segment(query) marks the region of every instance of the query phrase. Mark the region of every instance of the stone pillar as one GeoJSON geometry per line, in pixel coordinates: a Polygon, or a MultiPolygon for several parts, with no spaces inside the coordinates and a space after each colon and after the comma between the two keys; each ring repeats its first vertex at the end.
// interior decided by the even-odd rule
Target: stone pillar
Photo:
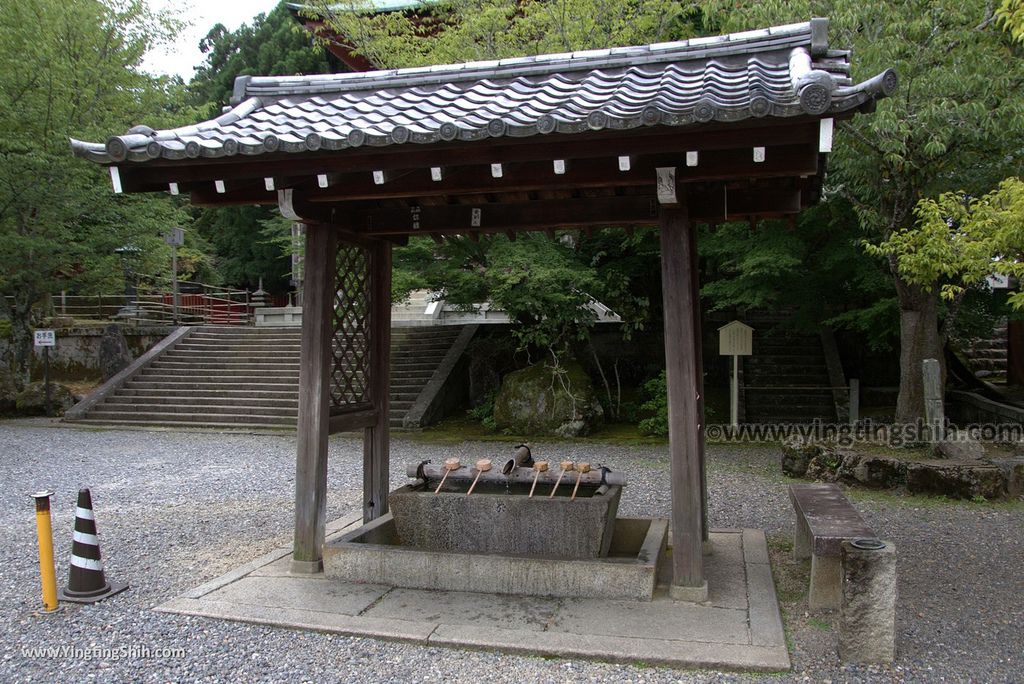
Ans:
{"type": "Polygon", "coordinates": [[[897,593],[897,559],[895,547],[892,543],[873,540],[844,541],[842,545],[842,596],[839,625],[839,656],[841,661],[855,663],[892,663],[895,655],[895,608],[897,593]]]}

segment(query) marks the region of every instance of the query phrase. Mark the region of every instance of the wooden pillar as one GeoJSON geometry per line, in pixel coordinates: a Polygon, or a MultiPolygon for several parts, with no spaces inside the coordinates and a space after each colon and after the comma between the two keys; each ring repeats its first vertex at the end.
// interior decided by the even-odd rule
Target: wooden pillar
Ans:
{"type": "Polygon", "coordinates": [[[703,346],[703,338],[701,312],[699,296],[700,283],[697,244],[697,230],[692,225],[689,232],[690,242],[689,246],[692,260],[691,275],[692,310],[695,341],[696,384],[698,393],[699,447],[701,505],[701,533],[703,542],[709,542],[709,532],[707,510],[707,494],[705,452],[705,432],[706,426],[704,381],[703,346]]]}
{"type": "Polygon", "coordinates": [[[707,598],[707,584],[703,575],[702,540],[702,493],[700,413],[697,338],[695,312],[696,292],[693,271],[698,267],[691,227],[683,196],[681,205],[660,207],[661,268],[663,291],[664,325],[668,394],[668,412],[671,470],[672,582],[669,595],[679,600],[702,601],[707,598]]]}
{"type": "Polygon", "coordinates": [[[390,361],[391,311],[392,243],[383,240],[375,243],[370,247],[370,315],[371,333],[370,400],[376,412],[375,424],[364,431],[363,487],[364,491],[364,522],[368,522],[385,514],[388,509],[387,498],[389,487],[390,361]]]}
{"type": "Polygon", "coordinates": [[[325,534],[328,435],[329,429],[332,322],[337,244],[336,234],[329,226],[311,225],[307,228],[304,255],[304,287],[298,407],[294,548],[291,566],[293,572],[318,573],[322,568],[322,550],[325,534]]]}

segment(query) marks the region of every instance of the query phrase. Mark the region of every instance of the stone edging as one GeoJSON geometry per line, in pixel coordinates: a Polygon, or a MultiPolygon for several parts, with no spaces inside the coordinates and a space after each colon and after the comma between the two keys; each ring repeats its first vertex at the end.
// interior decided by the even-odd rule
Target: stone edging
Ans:
{"type": "Polygon", "coordinates": [[[429,423],[448,382],[469,344],[479,329],[479,323],[464,326],[427,383],[421,391],[403,419],[403,428],[410,429],[420,428],[429,423]]]}

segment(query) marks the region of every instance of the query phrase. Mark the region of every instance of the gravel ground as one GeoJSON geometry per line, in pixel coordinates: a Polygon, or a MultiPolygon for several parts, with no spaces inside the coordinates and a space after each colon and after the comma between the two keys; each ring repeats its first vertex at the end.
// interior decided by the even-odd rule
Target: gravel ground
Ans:
{"type": "MultiPolygon", "coordinates": [[[[0,679],[5,682],[330,681],[374,682],[757,681],[758,676],[732,673],[692,672],[446,650],[155,613],[149,609],[236,566],[289,542],[292,518],[294,439],[288,436],[43,428],[38,422],[0,421],[0,484],[7,493],[2,502],[4,541],[0,556],[0,679]],[[34,515],[27,492],[53,488],[58,581],[66,581],[76,488],[92,487],[108,579],[130,581],[131,589],[112,600],[85,607],[67,604],[60,614],[40,618],[34,515]],[[39,646],[122,649],[185,648],[186,657],[28,658],[25,649],[39,646]]],[[[899,551],[898,660],[892,668],[841,667],[835,657],[835,621],[809,618],[799,591],[788,597],[786,586],[799,586],[807,570],[788,561],[784,549],[791,527],[790,508],[772,447],[710,447],[708,452],[711,526],[763,528],[771,537],[794,667],[789,675],[764,677],[766,681],[946,681],[1010,682],[1024,680],[1024,506],[938,502],[877,494],[856,496],[857,505],[881,536],[895,541],[899,551]]],[[[562,457],[607,462],[632,478],[620,508],[622,514],[668,515],[666,447],[649,446],[538,444],[534,450],[558,461],[562,457]]],[[[328,517],[332,519],[356,507],[359,499],[361,444],[338,436],[330,442],[328,517]]],[[[459,455],[466,461],[502,450],[501,444],[471,443],[445,445],[397,436],[392,443],[393,486],[402,484],[405,462],[459,455]]]]}

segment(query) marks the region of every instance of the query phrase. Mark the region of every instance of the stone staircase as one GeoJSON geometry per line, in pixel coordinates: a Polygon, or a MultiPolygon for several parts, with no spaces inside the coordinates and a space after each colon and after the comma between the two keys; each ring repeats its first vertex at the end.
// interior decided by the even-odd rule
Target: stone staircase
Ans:
{"type": "Polygon", "coordinates": [[[756,331],[753,337],[753,355],[744,361],[745,423],[810,423],[817,419],[827,423],[836,422],[835,406],[821,339],[815,335],[797,335],[773,331],[769,321],[751,322],[756,331]]]}
{"type": "MultiPolygon", "coordinates": [[[[298,410],[298,387],[301,329],[296,327],[264,328],[199,327],[170,349],[157,357],[137,374],[91,409],[79,422],[91,423],[156,425],[171,427],[271,428],[286,429],[296,425],[298,410]]],[[[391,427],[401,428],[403,418],[424,388],[459,333],[460,327],[440,327],[392,329],[391,427]]]]}
{"type": "Polygon", "coordinates": [[[977,377],[992,380],[1004,378],[1007,371],[1008,353],[1007,332],[1008,324],[1004,318],[994,328],[990,337],[972,340],[967,346],[965,353],[969,367],[977,377]]]}

